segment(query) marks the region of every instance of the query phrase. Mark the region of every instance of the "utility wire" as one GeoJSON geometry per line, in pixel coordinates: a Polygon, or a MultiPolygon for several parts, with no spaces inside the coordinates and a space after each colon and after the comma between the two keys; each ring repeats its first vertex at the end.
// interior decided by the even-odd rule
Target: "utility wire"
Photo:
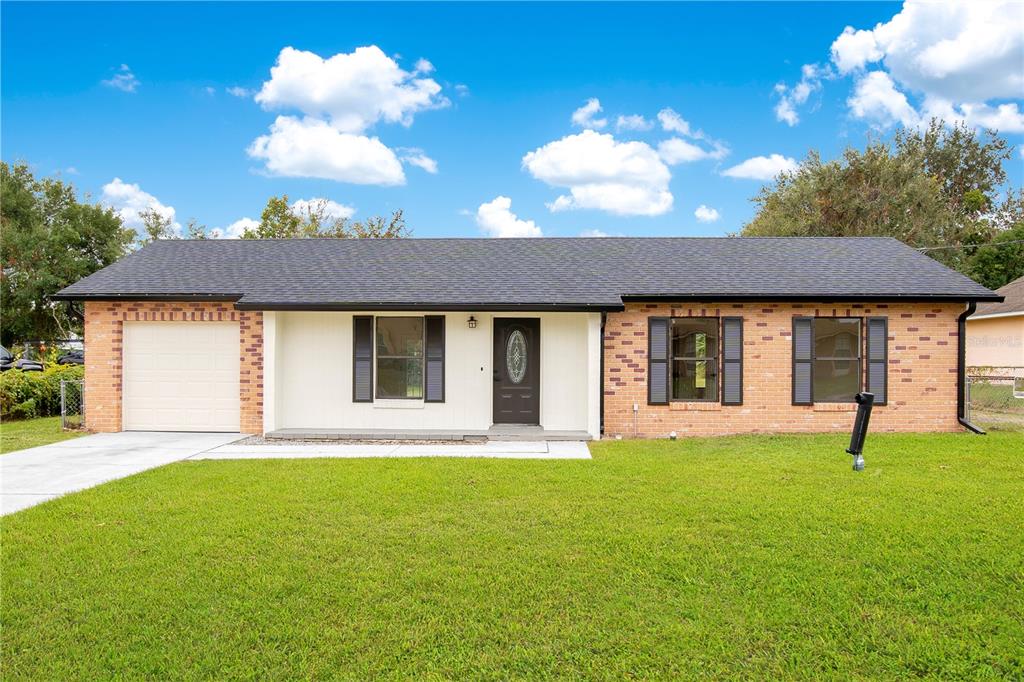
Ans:
{"type": "Polygon", "coordinates": [[[1012,244],[1024,243],[1024,240],[1010,240],[1008,241],[992,242],[984,244],[974,245],[957,245],[926,247],[919,247],[915,249],[921,251],[926,251],[950,249],[975,249],[989,247],[995,247],[1012,244]]]}

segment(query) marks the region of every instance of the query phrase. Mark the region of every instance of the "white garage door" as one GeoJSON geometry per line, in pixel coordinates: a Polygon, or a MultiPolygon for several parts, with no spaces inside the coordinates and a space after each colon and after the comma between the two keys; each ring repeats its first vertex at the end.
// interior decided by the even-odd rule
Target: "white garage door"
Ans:
{"type": "Polygon", "coordinates": [[[233,432],[239,430],[239,328],[237,323],[203,322],[125,322],[123,338],[123,418],[125,430],[184,431],[218,431],[233,432]]]}

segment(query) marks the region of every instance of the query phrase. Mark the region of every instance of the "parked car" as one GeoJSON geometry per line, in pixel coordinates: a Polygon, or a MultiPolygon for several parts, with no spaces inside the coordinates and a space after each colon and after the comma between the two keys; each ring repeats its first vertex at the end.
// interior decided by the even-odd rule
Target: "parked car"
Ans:
{"type": "Polygon", "coordinates": [[[34,360],[22,359],[15,360],[13,355],[9,350],[0,345],[0,371],[5,371],[11,369],[19,369],[23,371],[43,371],[43,364],[34,360]]]}
{"type": "Polygon", "coordinates": [[[84,365],[84,350],[80,349],[66,351],[57,357],[57,364],[64,365],[84,365]]]}

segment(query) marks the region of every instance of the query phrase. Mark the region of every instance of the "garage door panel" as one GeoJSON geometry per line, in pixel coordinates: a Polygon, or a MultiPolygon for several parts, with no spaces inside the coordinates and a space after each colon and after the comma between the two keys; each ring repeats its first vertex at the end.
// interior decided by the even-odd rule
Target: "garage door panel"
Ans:
{"type": "Polygon", "coordinates": [[[125,322],[124,334],[123,416],[125,430],[164,430],[237,431],[239,427],[239,328],[237,323],[155,322],[125,322]]]}

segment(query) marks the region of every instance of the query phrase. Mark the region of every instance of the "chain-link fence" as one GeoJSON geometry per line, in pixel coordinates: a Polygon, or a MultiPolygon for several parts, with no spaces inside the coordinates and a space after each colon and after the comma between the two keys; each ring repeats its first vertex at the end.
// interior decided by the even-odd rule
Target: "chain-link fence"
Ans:
{"type": "Polygon", "coordinates": [[[79,430],[84,428],[84,403],[83,382],[79,380],[61,380],[60,387],[61,409],[61,421],[63,430],[79,430]]]}
{"type": "Polygon", "coordinates": [[[987,430],[1000,431],[1024,431],[1024,367],[969,367],[967,374],[967,420],[987,430]]]}

